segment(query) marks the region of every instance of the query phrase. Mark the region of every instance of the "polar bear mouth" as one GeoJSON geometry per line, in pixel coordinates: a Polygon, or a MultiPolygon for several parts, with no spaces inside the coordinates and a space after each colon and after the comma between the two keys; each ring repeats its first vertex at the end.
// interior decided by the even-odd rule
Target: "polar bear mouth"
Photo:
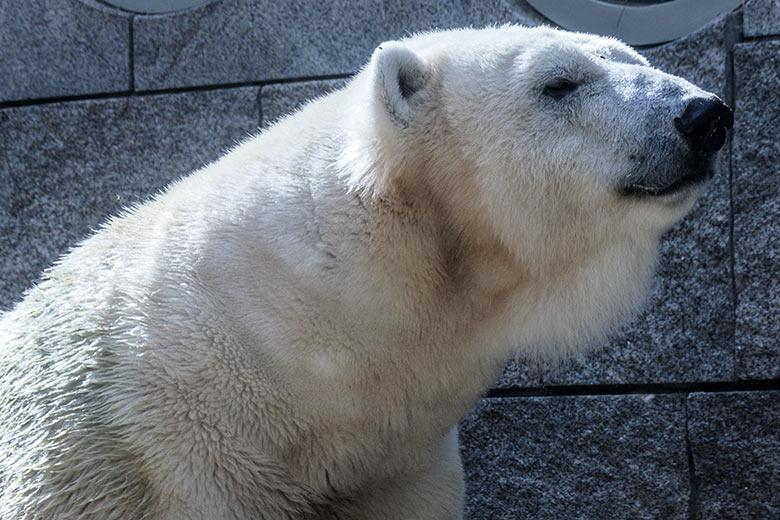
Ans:
{"type": "Polygon", "coordinates": [[[699,185],[707,181],[713,177],[714,171],[710,168],[702,168],[679,178],[668,184],[656,186],[640,183],[632,184],[621,188],[621,194],[628,196],[641,197],[662,197],[679,193],[693,186],[699,185]]]}

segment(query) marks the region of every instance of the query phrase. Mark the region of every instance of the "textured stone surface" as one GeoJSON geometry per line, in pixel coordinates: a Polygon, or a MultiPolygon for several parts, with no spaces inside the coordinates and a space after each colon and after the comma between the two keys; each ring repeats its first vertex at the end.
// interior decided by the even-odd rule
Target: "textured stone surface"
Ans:
{"type": "Polygon", "coordinates": [[[130,89],[129,43],[130,39],[130,17],[102,8],[95,3],[76,0],[3,0],[0,5],[0,101],[5,101],[121,91],[130,89]]]}
{"type": "Polygon", "coordinates": [[[146,199],[171,181],[211,161],[257,126],[257,87],[220,91],[66,103],[0,110],[0,192],[0,309],[7,309],[39,276],[40,272],[92,229],[123,207],[146,199]]]}
{"type": "MultiPolygon", "coordinates": [[[[729,152],[726,147],[721,153],[718,174],[690,214],[667,234],[662,241],[658,271],[652,283],[646,307],[634,321],[604,346],[548,369],[544,375],[544,383],[551,385],[574,384],[623,384],[661,382],[689,382],[730,379],[734,376],[735,362],[733,331],[734,313],[729,242],[730,210],[729,177],[729,152]]],[[[726,54],[725,29],[731,15],[721,17],[688,37],[644,52],[653,65],[673,74],[679,75],[722,96],[726,89],[726,54]]]]}
{"type": "Polygon", "coordinates": [[[780,35],[780,3],[776,0],[748,0],[744,7],[744,30],[745,36],[751,37],[773,35],[780,35]]]}
{"type": "Polygon", "coordinates": [[[726,74],[727,50],[725,40],[727,24],[739,15],[725,14],[720,16],[708,24],[689,35],[669,43],[640,51],[650,62],[653,66],[665,71],[682,77],[706,90],[713,92],[722,97],[724,95],[727,81],[726,74]]]}
{"type": "Polygon", "coordinates": [[[698,490],[698,510],[702,519],[780,519],[780,391],[722,394],[692,394],[689,399],[689,434],[698,490]]]}
{"type": "Polygon", "coordinates": [[[540,21],[524,3],[501,0],[470,1],[462,0],[448,2],[409,0],[388,3],[378,0],[312,2],[308,0],[273,1],[269,0],[234,0],[217,2],[194,10],[163,16],[139,16],[134,19],[135,83],[140,90],[196,85],[256,81],[284,78],[300,78],[356,72],[368,59],[376,46],[383,41],[427,29],[471,25],[478,27],[494,23],[514,22],[530,24],[540,21]]]}
{"type": "Polygon", "coordinates": [[[261,88],[260,102],[262,117],[262,125],[267,126],[273,123],[281,117],[294,111],[308,101],[327,94],[343,86],[348,81],[344,79],[337,79],[333,80],[319,80],[268,85],[261,88]]]}
{"type": "Polygon", "coordinates": [[[467,518],[473,520],[531,518],[536,520],[585,519],[635,520],[646,519],[682,520],[688,518],[689,484],[685,439],[684,396],[631,395],[625,396],[565,397],[484,399],[461,424],[461,443],[467,482],[467,518]]]}
{"type": "Polygon", "coordinates": [[[504,389],[518,387],[539,387],[543,385],[543,377],[545,365],[537,360],[525,358],[518,356],[508,363],[495,383],[493,388],[504,389]]]}
{"type": "Polygon", "coordinates": [[[780,265],[780,183],[777,172],[780,161],[780,142],[777,137],[777,125],[780,118],[780,99],[777,95],[780,84],[780,42],[768,41],[736,45],[734,58],[736,79],[735,96],[736,111],[734,141],[734,211],[735,267],[738,298],[736,332],[736,342],[739,359],[739,377],[747,379],[780,378],[780,265]]]}

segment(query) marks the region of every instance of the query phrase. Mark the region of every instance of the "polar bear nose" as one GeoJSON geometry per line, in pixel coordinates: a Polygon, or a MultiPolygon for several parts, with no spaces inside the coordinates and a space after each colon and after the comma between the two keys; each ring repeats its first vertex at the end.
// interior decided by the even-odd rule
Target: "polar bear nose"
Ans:
{"type": "Polygon", "coordinates": [[[676,128],[680,131],[695,151],[704,152],[713,152],[718,150],[723,146],[726,136],[726,128],[731,129],[733,125],[733,114],[731,109],[717,97],[710,98],[696,98],[689,102],[682,115],[674,120],[676,128]]]}

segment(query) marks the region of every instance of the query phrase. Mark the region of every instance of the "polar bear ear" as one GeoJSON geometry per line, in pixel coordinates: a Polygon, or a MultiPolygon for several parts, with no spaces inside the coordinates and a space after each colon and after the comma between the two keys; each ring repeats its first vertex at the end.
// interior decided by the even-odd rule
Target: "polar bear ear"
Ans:
{"type": "Polygon", "coordinates": [[[402,43],[392,41],[381,44],[375,51],[371,60],[372,74],[374,92],[378,97],[391,120],[402,127],[407,125],[412,114],[414,96],[425,88],[428,78],[428,64],[420,55],[402,43]]]}

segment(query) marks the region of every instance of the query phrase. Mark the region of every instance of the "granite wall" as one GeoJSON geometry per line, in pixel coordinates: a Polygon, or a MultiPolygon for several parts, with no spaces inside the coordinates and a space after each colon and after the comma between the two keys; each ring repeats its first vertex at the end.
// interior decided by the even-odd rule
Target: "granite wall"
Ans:
{"type": "MultiPolygon", "coordinates": [[[[735,127],[721,159],[721,173],[690,215],[664,237],[660,267],[644,313],[600,349],[552,367],[517,359],[462,424],[461,439],[468,480],[468,519],[780,519],[780,184],[774,168],[780,157],[776,126],[780,114],[780,4],[772,0],[751,0],[742,8],[677,41],[641,51],[656,65],[721,94],[735,109],[735,127]]],[[[423,29],[510,22],[532,25],[546,22],[522,0],[451,1],[309,0],[218,0],[188,12],[150,16],[122,12],[91,0],[2,0],[0,10],[0,309],[9,309],[45,267],[121,207],[142,201],[174,179],[212,160],[243,137],[310,98],[337,87],[362,65],[378,42],[423,29]]]]}

